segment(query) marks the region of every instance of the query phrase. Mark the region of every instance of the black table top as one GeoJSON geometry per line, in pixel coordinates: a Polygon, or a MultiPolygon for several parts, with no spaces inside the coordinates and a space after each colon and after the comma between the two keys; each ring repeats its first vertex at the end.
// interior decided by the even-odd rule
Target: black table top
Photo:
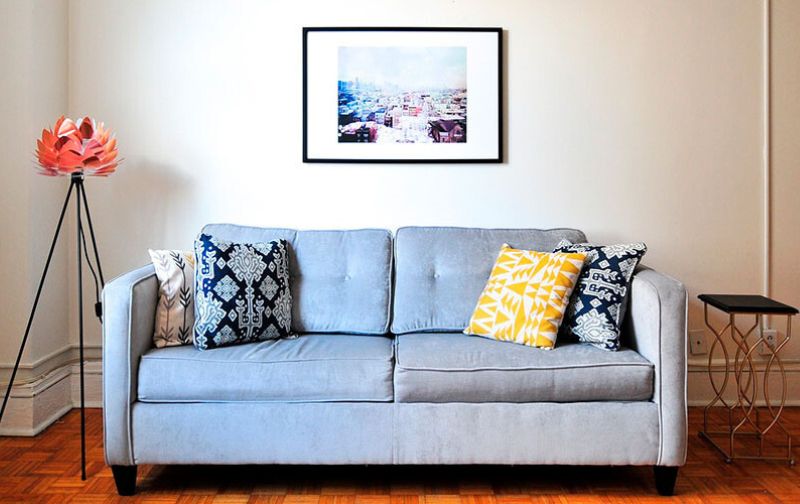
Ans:
{"type": "Polygon", "coordinates": [[[793,315],[798,313],[798,309],[794,307],[779,302],[761,295],[739,295],[717,294],[702,294],[697,297],[703,301],[727,313],[751,313],[780,314],[793,315]]]}

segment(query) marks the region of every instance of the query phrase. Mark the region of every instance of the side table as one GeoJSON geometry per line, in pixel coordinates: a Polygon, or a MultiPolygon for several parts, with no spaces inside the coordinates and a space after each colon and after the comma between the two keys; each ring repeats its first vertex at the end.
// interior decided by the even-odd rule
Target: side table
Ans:
{"type": "Polygon", "coordinates": [[[798,309],[763,296],[753,295],[730,295],[702,294],[697,297],[704,303],[704,322],[716,339],[710,345],[708,360],[708,374],[715,396],[704,409],[703,429],[698,433],[723,455],[727,464],[736,459],[780,460],[794,465],[791,436],[780,420],[784,408],[788,391],[786,375],[779,353],[791,338],[791,322],[798,309]],[[762,326],[763,315],[786,316],[786,337],[772,349],[767,345],[760,331],[755,334],[759,337],[750,343],[748,339],[755,330],[762,326]],[[765,455],[764,448],[766,436],[771,431],[785,436],[786,456],[765,455]],[[720,402],[727,410],[728,424],[723,430],[710,431],[708,421],[710,409],[720,402]],[[716,330],[709,321],[708,314],[709,305],[728,314],[729,323],[720,330],[716,330]],[[736,453],[737,436],[755,436],[757,440],[757,450],[750,444],[755,454],[736,453]],[[721,349],[724,359],[724,376],[719,383],[714,377],[712,359],[717,346],[721,349]],[[770,375],[771,371],[778,371],[782,386],[779,401],[770,394],[770,375]],[[753,354],[762,342],[769,352],[762,370],[757,367],[758,362],[753,359],[753,354]],[[754,316],[754,322],[744,333],[736,325],[737,315],[754,316]],[[726,331],[736,348],[732,363],[723,341],[726,331]],[[732,377],[737,399],[730,403],[723,396],[732,377]],[[713,437],[726,437],[727,449],[716,442],[713,437]],[[757,405],[763,397],[763,408],[757,405]]]}

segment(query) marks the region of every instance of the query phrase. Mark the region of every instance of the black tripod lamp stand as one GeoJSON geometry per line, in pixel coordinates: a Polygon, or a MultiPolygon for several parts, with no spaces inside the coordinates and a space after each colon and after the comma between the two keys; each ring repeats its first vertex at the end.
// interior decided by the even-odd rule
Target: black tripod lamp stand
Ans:
{"type": "Polygon", "coordinates": [[[83,174],[73,174],[71,180],[58,221],[45,264],[38,286],[31,311],[28,318],[25,331],[0,410],[0,420],[1,422],[11,394],[11,390],[20,364],[54,252],[60,233],[68,205],[73,194],[75,198],[77,233],[77,277],[79,344],[81,438],[81,479],[86,480],[85,406],[84,343],[83,290],[82,274],[84,254],[88,266],[95,279],[96,289],[96,297],[95,312],[102,323],[102,309],[99,299],[99,291],[104,282],[96,241],[84,186],[84,179],[83,174]],[[84,231],[84,212],[91,240],[96,270],[91,260],[84,231]]]}
{"type": "Polygon", "coordinates": [[[70,199],[74,193],[77,224],[78,280],[78,336],[80,367],[81,427],[81,479],[86,481],[86,421],[84,384],[83,319],[83,263],[84,257],[95,281],[95,313],[102,323],[102,307],[99,301],[101,288],[105,283],[98,253],[91,216],[89,212],[89,203],[86,197],[86,191],[83,185],[83,173],[76,173],[71,176],[69,187],[61,212],[42,273],[25,330],[14,367],[9,380],[2,406],[0,408],[0,422],[2,421],[11,392],[28,338],[44,284],[58,239],[70,199]],[[92,248],[96,270],[92,263],[84,231],[84,213],[92,244],[92,248]]]}

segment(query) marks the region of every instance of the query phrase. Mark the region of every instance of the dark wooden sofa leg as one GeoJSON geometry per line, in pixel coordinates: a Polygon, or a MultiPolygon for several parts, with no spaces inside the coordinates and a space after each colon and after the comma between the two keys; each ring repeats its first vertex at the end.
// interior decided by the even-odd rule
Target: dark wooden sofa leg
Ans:
{"type": "Polygon", "coordinates": [[[656,487],[659,494],[663,496],[672,496],[674,493],[674,489],[678,473],[678,467],[658,466],[654,466],[654,471],[656,487]]]}
{"type": "Polygon", "coordinates": [[[136,487],[137,465],[129,466],[112,465],[111,468],[114,478],[118,494],[121,496],[129,496],[134,495],[136,487]]]}

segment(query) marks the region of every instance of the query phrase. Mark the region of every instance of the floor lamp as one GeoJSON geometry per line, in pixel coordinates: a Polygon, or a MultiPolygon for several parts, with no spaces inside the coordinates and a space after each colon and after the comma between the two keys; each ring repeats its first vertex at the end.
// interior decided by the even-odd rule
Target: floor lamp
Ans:
{"type": "Polygon", "coordinates": [[[106,176],[115,171],[117,164],[116,141],[104,127],[102,123],[98,124],[89,117],[74,121],[60,117],[53,130],[43,130],[42,139],[37,142],[37,154],[40,173],[50,176],[70,176],[70,184],[62,208],[29,316],[14,367],[8,383],[0,411],[0,423],[10,398],[11,391],[23,354],[69,203],[74,193],[76,216],[79,342],[81,441],[81,479],[86,480],[85,405],[83,287],[83,263],[84,257],[94,278],[96,298],[95,313],[102,323],[102,307],[99,301],[99,294],[104,281],[96,240],[84,184],[84,176],[106,176]],[[84,213],[91,241],[96,271],[92,263],[84,230],[84,213]]]}

